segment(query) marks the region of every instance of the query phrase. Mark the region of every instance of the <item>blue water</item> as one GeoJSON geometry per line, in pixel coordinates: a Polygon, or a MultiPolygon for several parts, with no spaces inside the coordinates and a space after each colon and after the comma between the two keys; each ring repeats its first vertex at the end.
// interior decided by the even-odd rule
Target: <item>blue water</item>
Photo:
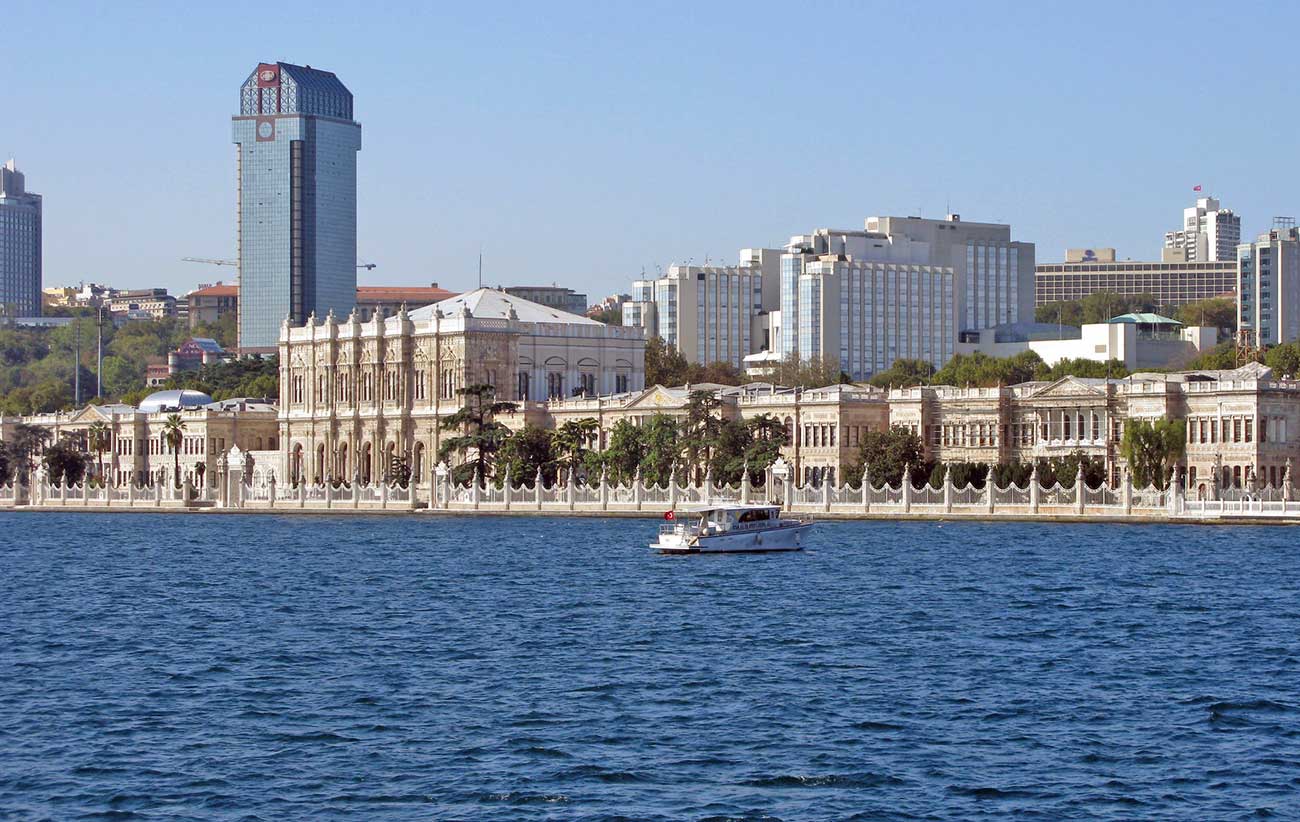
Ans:
{"type": "Polygon", "coordinates": [[[804,554],[661,558],[645,547],[658,523],[647,520],[0,514],[0,819],[450,819],[533,820],[1102,818],[1158,820],[1300,818],[1300,551],[1294,529],[1107,525],[822,523],[804,554]]]}

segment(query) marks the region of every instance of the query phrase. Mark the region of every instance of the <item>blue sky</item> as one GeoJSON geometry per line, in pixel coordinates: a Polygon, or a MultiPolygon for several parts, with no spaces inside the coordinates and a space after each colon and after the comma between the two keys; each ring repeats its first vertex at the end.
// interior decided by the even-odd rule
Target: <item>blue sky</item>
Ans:
{"type": "Polygon", "coordinates": [[[1241,215],[1247,235],[1266,229],[1273,215],[1300,214],[1296,153],[1295,5],[1236,3],[658,3],[416,4],[312,3],[96,4],[8,1],[1,18],[0,154],[16,156],[31,188],[45,196],[45,284],[90,280],[182,290],[231,272],[179,262],[181,256],[232,257],[235,253],[235,166],[229,128],[240,84],[258,61],[286,60],[335,71],[354,93],[364,139],[359,161],[359,252],[380,266],[361,282],[472,288],[480,245],[488,284],[557,282],[598,295],[626,289],[639,272],[690,258],[733,260],[741,247],[776,245],[813,227],[859,227],[868,214],[942,215],[948,203],[966,219],[1010,221],[1016,238],[1037,243],[1039,261],[1059,261],[1065,247],[1114,245],[1123,257],[1155,258],[1163,232],[1176,227],[1197,183],[1241,215]]]}

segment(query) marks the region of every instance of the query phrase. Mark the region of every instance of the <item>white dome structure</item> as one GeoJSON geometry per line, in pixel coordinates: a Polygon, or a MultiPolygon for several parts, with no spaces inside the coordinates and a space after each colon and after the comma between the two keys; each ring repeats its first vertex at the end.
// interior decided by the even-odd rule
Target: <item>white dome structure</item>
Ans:
{"type": "Polygon", "coordinates": [[[212,398],[204,392],[188,389],[174,389],[152,393],[139,403],[138,410],[144,413],[153,413],[165,411],[175,411],[207,405],[213,402],[212,398]]]}

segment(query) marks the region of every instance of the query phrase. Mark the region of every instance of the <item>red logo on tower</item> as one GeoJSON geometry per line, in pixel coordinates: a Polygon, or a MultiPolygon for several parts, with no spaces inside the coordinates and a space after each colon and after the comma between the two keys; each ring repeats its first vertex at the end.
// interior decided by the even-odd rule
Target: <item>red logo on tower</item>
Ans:
{"type": "Polygon", "coordinates": [[[256,121],[256,142],[270,142],[275,140],[275,119],[271,117],[258,117],[256,121]]]}
{"type": "Polygon", "coordinates": [[[273,88],[278,87],[279,79],[278,66],[274,64],[260,64],[257,71],[257,83],[259,88],[273,88]]]}

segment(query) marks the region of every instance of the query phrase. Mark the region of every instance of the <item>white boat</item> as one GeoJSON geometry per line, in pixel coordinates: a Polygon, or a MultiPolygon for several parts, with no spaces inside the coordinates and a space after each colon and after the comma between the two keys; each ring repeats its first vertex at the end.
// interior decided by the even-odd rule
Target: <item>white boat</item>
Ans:
{"type": "Polygon", "coordinates": [[[649,546],[667,554],[742,553],[802,550],[812,527],[811,521],[781,518],[779,506],[769,505],[714,504],[697,506],[665,514],[666,524],[661,526],[657,541],[649,546]]]}

